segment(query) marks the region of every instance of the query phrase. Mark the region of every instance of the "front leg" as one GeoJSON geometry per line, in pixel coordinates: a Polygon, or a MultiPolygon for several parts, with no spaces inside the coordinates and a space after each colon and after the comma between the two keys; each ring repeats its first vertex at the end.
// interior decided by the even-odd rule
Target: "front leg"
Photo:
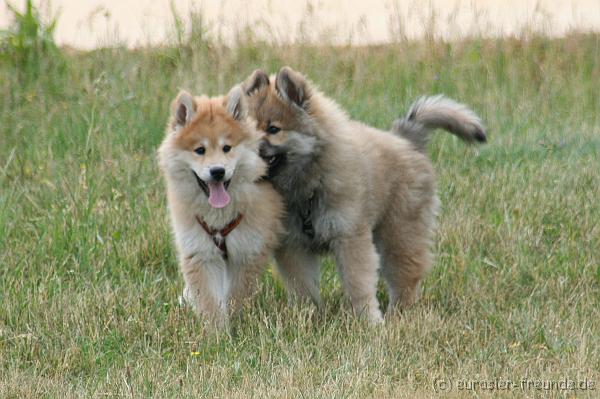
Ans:
{"type": "Polygon", "coordinates": [[[307,249],[297,247],[288,244],[283,246],[275,252],[275,258],[278,271],[285,285],[288,296],[290,302],[311,300],[319,307],[321,303],[320,292],[320,270],[318,256],[307,249]]]}
{"type": "Polygon", "coordinates": [[[197,315],[205,319],[209,325],[219,329],[225,327],[228,323],[228,315],[227,304],[229,297],[230,285],[227,273],[226,268],[221,265],[209,264],[202,264],[192,259],[194,258],[188,258],[183,261],[181,267],[185,285],[183,296],[187,303],[191,305],[197,315]]]}
{"type": "Polygon", "coordinates": [[[230,270],[232,277],[231,299],[229,304],[230,308],[230,315],[235,316],[240,310],[257,291],[262,273],[266,267],[268,260],[267,254],[264,254],[251,264],[232,266],[230,270]]]}
{"type": "Polygon", "coordinates": [[[374,245],[371,230],[365,227],[349,235],[336,240],[334,244],[334,249],[338,270],[341,276],[345,292],[348,296],[354,313],[365,318],[374,324],[382,323],[383,319],[376,296],[378,277],[379,256],[374,245]]]}

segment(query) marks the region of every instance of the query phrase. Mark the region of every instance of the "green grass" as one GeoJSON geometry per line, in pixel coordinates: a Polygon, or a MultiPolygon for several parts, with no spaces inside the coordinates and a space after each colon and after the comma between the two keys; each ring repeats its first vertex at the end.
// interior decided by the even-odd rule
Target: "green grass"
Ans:
{"type": "Polygon", "coordinates": [[[443,378],[455,384],[451,396],[491,396],[495,391],[457,391],[460,380],[594,380],[596,391],[503,391],[504,396],[561,396],[597,397],[600,387],[600,90],[600,35],[575,35],[554,41],[546,38],[477,40],[460,43],[422,42],[363,48],[293,46],[277,47],[249,40],[230,50],[199,36],[197,40],[172,47],[134,51],[118,49],[65,53],[63,67],[26,75],[11,61],[0,65],[0,397],[156,396],[356,398],[373,397],[427,397],[436,395],[436,379],[443,378]],[[438,134],[428,148],[437,172],[442,205],[435,249],[436,265],[425,282],[421,302],[401,317],[375,329],[353,319],[340,308],[344,298],[332,264],[324,262],[322,290],[326,306],[321,312],[309,307],[288,307],[279,281],[267,272],[259,294],[226,336],[206,335],[199,320],[176,303],[182,284],[170,236],[163,184],[156,165],[156,148],[161,140],[170,102],[180,87],[211,95],[222,93],[260,66],[272,72],[286,63],[306,74],[355,118],[385,129],[420,95],[442,93],[471,105],[483,118],[491,132],[488,146],[469,148],[448,135],[438,134]]]}

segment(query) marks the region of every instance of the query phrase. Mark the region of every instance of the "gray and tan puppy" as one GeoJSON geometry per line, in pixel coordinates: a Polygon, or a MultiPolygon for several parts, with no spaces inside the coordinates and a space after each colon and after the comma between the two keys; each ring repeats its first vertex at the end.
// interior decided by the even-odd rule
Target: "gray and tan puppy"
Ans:
{"type": "Polygon", "coordinates": [[[410,306],[418,297],[420,283],[432,263],[430,249],[438,204],[433,167],[423,150],[432,129],[442,127],[467,141],[486,141],[484,129],[478,117],[464,106],[442,97],[424,98],[415,103],[406,117],[396,122],[391,132],[378,130],[353,120],[333,101],[322,94],[300,74],[285,66],[273,78],[258,69],[243,85],[248,98],[249,115],[255,119],[258,129],[267,133],[261,147],[261,155],[269,164],[269,178],[285,200],[288,211],[285,222],[288,231],[276,255],[277,266],[289,291],[298,296],[320,302],[318,255],[330,253],[334,255],[339,273],[353,310],[375,323],[383,321],[376,295],[379,267],[389,290],[390,308],[410,306]]]}

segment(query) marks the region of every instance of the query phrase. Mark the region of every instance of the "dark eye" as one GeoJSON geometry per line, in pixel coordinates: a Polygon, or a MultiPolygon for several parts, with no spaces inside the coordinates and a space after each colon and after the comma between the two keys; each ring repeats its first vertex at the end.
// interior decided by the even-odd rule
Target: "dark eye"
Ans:
{"type": "Polygon", "coordinates": [[[205,148],[203,147],[199,147],[195,149],[194,152],[199,155],[204,155],[205,153],[205,148]]]}
{"type": "Polygon", "coordinates": [[[223,152],[226,153],[230,151],[232,147],[228,145],[224,145],[226,146],[223,146],[223,152]]]}
{"type": "Polygon", "coordinates": [[[273,125],[270,125],[266,130],[267,133],[270,134],[275,134],[279,132],[282,129],[278,127],[273,125]]]}

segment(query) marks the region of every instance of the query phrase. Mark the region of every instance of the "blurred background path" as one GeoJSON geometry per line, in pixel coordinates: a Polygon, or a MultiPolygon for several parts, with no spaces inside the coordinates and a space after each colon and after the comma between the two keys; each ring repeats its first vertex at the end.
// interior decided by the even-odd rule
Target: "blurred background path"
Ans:
{"type": "MultiPolygon", "coordinates": [[[[35,1],[47,15],[59,15],[56,39],[59,44],[88,49],[100,46],[123,44],[133,47],[164,43],[172,36],[173,16],[171,3],[185,22],[189,23],[191,12],[201,13],[211,34],[218,35],[227,43],[234,43],[238,34],[246,35],[250,26],[255,38],[285,43],[299,40],[340,44],[366,44],[383,43],[403,38],[417,39],[429,34],[439,38],[452,40],[475,35],[491,36],[516,35],[539,32],[554,36],[560,36],[572,31],[600,31],[600,0],[433,0],[427,1],[405,0],[299,0],[207,0],[203,1],[179,0],[55,0],[51,1],[35,1]]],[[[9,25],[9,14],[4,1],[0,5],[0,29],[9,25]]],[[[24,0],[12,0],[11,4],[23,9],[24,0]]]]}

